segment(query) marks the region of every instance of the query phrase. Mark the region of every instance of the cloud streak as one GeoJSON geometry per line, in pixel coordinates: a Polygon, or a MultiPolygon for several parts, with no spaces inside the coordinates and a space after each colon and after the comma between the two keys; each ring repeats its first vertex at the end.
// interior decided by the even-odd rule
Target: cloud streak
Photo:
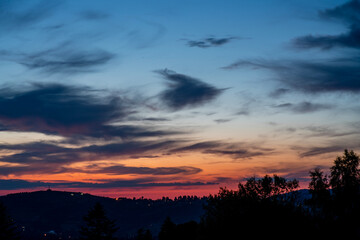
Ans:
{"type": "Polygon", "coordinates": [[[108,180],[104,182],[97,183],[87,182],[51,182],[37,181],[33,182],[24,180],[17,179],[13,179],[9,180],[0,179],[0,190],[32,189],[42,187],[46,187],[50,186],[54,188],[91,188],[95,189],[120,188],[135,188],[139,187],[143,188],[160,187],[176,187],[197,186],[212,185],[216,185],[219,183],[211,182],[156,182],[156,180],[152,178],[144,178],[146,179],[124,180],[108,180]]]}

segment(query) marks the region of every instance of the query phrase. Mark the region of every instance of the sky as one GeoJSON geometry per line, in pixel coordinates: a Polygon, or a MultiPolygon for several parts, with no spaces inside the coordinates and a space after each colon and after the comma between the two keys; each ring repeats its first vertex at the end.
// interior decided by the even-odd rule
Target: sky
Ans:
{"type": "Polygon", "coordinates": [[[55,190],[83,192],[112,197],[139,197],[158,198],[162,196],[196,195],[201,196],[217,193],[220,187],[236,188],[238,183],[250,177],[276,174],[286,178],[300,180],[300,187],[307,188],[309,171],[318,167],[327,172],[335,159],[346,149],[360,151],[360,1],[326,0],[226,0],[222,1],[208,0],[129,0],[119,1],[79,0],[75,1],[63,0],[0,0],[0,195],[17,192],[44,190],[50,187],[55,190]]]}

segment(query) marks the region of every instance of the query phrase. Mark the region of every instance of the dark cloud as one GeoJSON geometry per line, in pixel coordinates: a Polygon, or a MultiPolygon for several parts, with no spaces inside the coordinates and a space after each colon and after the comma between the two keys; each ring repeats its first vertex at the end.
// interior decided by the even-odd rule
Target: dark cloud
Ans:
{"type": "Polygon", "coordinates": [[[17,90],[5,88],[0,89],[0,122],[9,129],[16,131],[32,131],[54,133],[66,135],[76,133],[91,134],[92,128],[97,128],[110,121],[124,116],[124,106],[121,100],[117,97],[101,98],[96,97],[92,94],[92,90],[86,87],[78,87],[55,84],[35,84],[27,90],[17,90]]]}
{"type": "Polygon", "coordinates": [[[309,93],[330,92],[342,91],[345,92],[359,92],[360,90],[360,70],[360,57],[354,56],[355,57],[339,58],[319,61],[313,60],[276,60],[272,61],[266,60],[241,60],[223,68],[228,70],[243,67],[252,67],[258,69],[263,69],[271,71],[277,76],[277,80],[286,85],[286,87],[295,90],[309,93]]]}
{"type": "Polygon", "coordinates": [[[352,0],[348,2],[334,8],[325,10],[319,12],[320,17],[324,18],[325,19],[331,19],[340,20],[351,25],[352,24],[360,23],[360,2],[357,0],[352,0]]]}
{"type": "Polygon", "coordinates": [[[229,42],[240,38],[234,37],[228,37],[222,38],[208,37],[210,38],[206,38],[199,40],[187,40],[187,45],[191,47],[207,48],[214,47],[222,46],[223,45],[229,43],[229,42]]]}
{"type": "Polygon", "coordinates": [[[108,138],[119,137],[123,139],[129,139],[145,137],[156,137],[174,135],[180,133],[172,130],[158,130],[152,126],[130,125],[121,124],[119,123],[129,116],[138,104],[124,98],[108,94],[108,92],[97,90],[82,86],[73,86],[57,84],[34,84],[27,88],[19,89],[4,88],[0,89],[0,124],[1,130],[42,132],[48,134],[55,134],[68,137],[68,143],[84,140],[88,137],[106,139],[108,138]],[[115,122],[119,124],[110,124],[115,122]]]}
{"type": "Polygon", "coordinates": [[[328,104],[322,104],[307,102],[302,102],[296,104],[288,103],[277,105],[274,107],[276,108],[288,110],[292,112],[301,114],[306,113],[311,113],[319,111],[326,110],[333,108],[334,107],[328,104]]]}
{"type": "Polygon", "coordinates": [[[33,182],[24,180],[14,179],[8,180],[0,179],[0,190],[31,189],[42,187],[46,187],[50,186],[53,188],[132,188],[139,187],[143,188],[150,187],[168,187],[193,186],[216,185],[219,183],[211,182],[165,182],[159,183],[154,181],[156,180],[152,178],[144,178],[146,179],[124,180],[110,180],[103,182],[98,183],[86,182],[51,182],[37,181],[33,182]]]}
{"type": "Polygon", "coordinates": [[[360,25],[352,28],[349,32],[337,35],[333,35],[317,36],[309,35],[297,38],[293,40],[293,44],[297,47],[306,49],[311,48],[320,48],[324,50],[328,50],[337,47],[347,47],[360,49],[360,25]]]}
{"type": "Polygon", "coordinates": [[[157,71],[157,73],[161,74],[165,79],[169,81],[168,85],[168,89],[161,94],[161,98],[167,106],[174,110],[179,110],[186,107],[193,107],[205,104],[214,99],[224,91],[224,89],[219,89],[206,83],[199,80],[186,75],[180,74],[166,69],[162,71],[157,71]]]}
{"type": "Polygon", "coordinates": [[[337,35],[316,35],[318,36],[309,35],[301,37],[294,39],[293,43],[296,47],[303,48],[320,48],[326,50],[330,49],[334,47],[346,47],[360,49],[360,2],[357,0],[353,0],[337,7],[319,12],[319,16],[324,19],[331,20],[339,20],[346,24],[349,28],[348,32],[337,35]]]}
{"type": "MultiPolygon", "coordinates": [[[[228,70],[249,66],[255,69],[263,69],[268,70],[274,73],[277,80],[284,84],[283,89],[288,89],[309,93],[344,92],[360,93],[360,72],[357,70],[360,69],[360,58],[358,52],[341,51],[344,57],[334,57],[326,59],[318,59],[290,60],[286,59],[273,61],[260,59],[256,60],[240,60],[223,68],[228,70]]],[[[296,47],[305,48],[315,48],[330,49],[334,47],[348,47],[360,49],[360,5],[359,1],[351,1],[334,8],[319,12],[320,17],[329,20],[329,19],[340,20],[348,26],[348,32],[333,36],[327,35],[314,36],[312,35],[296,38],[293,43],[296,47]]],[[[282,94],[283,92],[275,92],[273,96],[278,96],[278,93],[282,94]]]]}

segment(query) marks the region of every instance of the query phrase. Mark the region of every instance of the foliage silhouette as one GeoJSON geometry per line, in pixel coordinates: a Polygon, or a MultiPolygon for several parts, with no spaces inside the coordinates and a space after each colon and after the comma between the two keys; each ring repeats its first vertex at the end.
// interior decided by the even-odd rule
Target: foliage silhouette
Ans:
{"type": "Polygon", "coordinates": [[[329,188],[330,187],[328,178],[319,168],[315,168],[313,171],[309,171],[309,174],[311,178],[311,180],[309,184],[309,191],[312,196],[312,198],[307,202],[311,205],[314,205],[315,207],[320,208],[324,207],[325,203],[326,205],[330,199],[330,195],[329,188]]]}
{"type": "Polygon", "coordinates": [[[166,217],[165,221],[164,222],[161,227],[161,229],[159,235],[159,240],[171,240],[175,238],[176,234],[176,224],[171,221],[170,217],[166,217]]]}
{"type": "Polygon", "coordinates": [[[16,225],[13,219],[7,214],[6,208],[0,201],[0,239],[3,240],[19,240],[20,238],[20,236],[16,225]]]}
{"type": "Polygon", "coordinates": [[[352,151],[345,149],[342,157],[338,156],[334,162],[334,165],[331,167],[330,184],[334,193],[333,202],[334,210],[332,214],[335,221],[334,225],[337,225],[337,235],[343,237],[349,238],[360,237],[359,221],[360,209],[360,183],[359,156],[352,151]]]}
{"type": "Polygon", "coordinates": [[[346,148],[342,157],[338,156],[334,162],[334,166],[331,167],[331,176],[330,183],[332,188],[338,197],[354,197],[359,195],[360,188],[360,169],[358,169],[359,163],[359,156],[355,154],[352,150],[348,151],[346,148]]]}
{"type": "MultiPolygon", "coordinates": [[[[311,226],[307,216],[305,216],[295,201],[296,194],[292,192],[298,188],[298,181],[285,179],[276,175],[272,177],[266,175],[260,179],[253,177],[247,180],[245,184],[239,183],[237,191],[221,188],[218,194],[209,197],[208,204],[206,207],[206,213],[201,223],[201,233],[199,239],[240,239],[245,235],[249,236],[252,235],[258,238],[267,238],[275,231],[281,231],[282,235],[288,238],[299,225],[305,226],[310,230],[311,226]]],[[[306,237],[306,232],[304,230],[297,236],[302,237],[306,237]]]]}
{"type": "Polygon", "coordinates": [[[80,240],[117,240],[113,235],[118,229],[115,225],[114,221],[108,219],[106,215],[102,205],[100,203],[96,203],[94,207],[90,210],[86,216],[84,216],[84,220],[86,224],[86,226],[81,227],[80,234],[80,240]]]}
{"type": "Polygon", "coordinates": [[[184,240],[182,239],[193,240],[198,239],[199,231],[199,226],[197,222],[193,221],[185,222],[187,223],[177,224],[173,223],[169,217],[167,217],[164,222],[161,228],[161,230],[159,234],[159,240],[184,240]]]}

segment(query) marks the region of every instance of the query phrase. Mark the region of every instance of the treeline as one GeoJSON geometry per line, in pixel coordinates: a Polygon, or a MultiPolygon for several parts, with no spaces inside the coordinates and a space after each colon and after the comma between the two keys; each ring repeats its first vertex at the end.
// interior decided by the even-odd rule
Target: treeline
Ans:
{"type": "Polygon", "coordinates": [[[288,180],[277,175],[271,176],[267,175],[260,179],[250,178],[244,184],[239,183],[237,190],[230,190],[226,188],[221,188],[218,194],[209,197],[208,203],[205,207],[206,212],[200,223],[192,222],[175,225],[169,218],[165,220],[158,237],[159,240],[176,240],[185,239],[190,240],[233,239],[243,239],[247,237],[258,239],[273,237],[277,239],[360,239],[360,181],[359,156],[352,151],[345,150],[342,156],[337,157],[329,171],[329,176],[325,175],[321,169],[317,168],[309,172],[310,179],[309,190],[312,197],[301,202],[297,196],[299,184],[297,180],[288,180]]]}
{"type": "MultiPolygon", "coordinates": [[[[158,235],[153,235],[148,229],[140,229],[133,239],[142,240],[184,240],[243,239],[249,236],[256,239],[273,237],[277,239],[307,238],[312,239],[338,238],[343,239],[360,239],[360,183],[359,156],[352,151],[345,150],[342,156],[337,157],[327,176],[322,170],[317,168],[309,172],[310,179],[309,190],[312,197],[303,201],[299,200],[298,191],[299,184],[297,180],[289,180],[276,175],[272,176],[266,175],[262,178],[251,177],[244,183],[239,183],[238,189],[232,190],[222,187],[217,194],[208,196],[205,206],[205,213],[202,217],[200,222],[192,221],[176,225],[169,217],[165,219],[158,235]]],[[[113,221],[108,219],[101,204],[96,204],[84,218],[84,224],[80,231],[80,240],[116,240],[115,234],[118,228],[113,221]]],[[[5,240],[20,239],[14,222],[4,212],[4,208],[0,205],[0,238],[5,240]]],[[[190,201],[196,197],[185,197],[176,201],[190,201]]],[[[161,201],[173,201],[173,200],[165,198],[161,201]]]]}

